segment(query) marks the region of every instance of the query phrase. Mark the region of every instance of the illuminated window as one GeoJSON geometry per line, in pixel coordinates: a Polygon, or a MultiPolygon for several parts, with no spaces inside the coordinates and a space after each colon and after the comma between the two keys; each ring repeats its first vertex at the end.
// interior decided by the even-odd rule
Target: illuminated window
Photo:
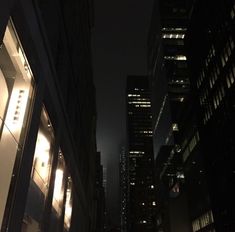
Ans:
{"type": "Polygon", "coordinates": [[[12,21],[10,20],[6,28],[2,44],[0,50],[0,155],[0,194],[1,198],[0,211],[0,226],[2,223],[3,216],[5,209],[5,205],[8,197],[9,189],[12,180],[12,176],[16,177],[18,170],[14,170],[14,164],[16,167],[21,158],[22,152],[30,119],[30,109],[32,105],[33,99],[34,82],[32,73],[27,59],[12,21]]]}
{"type": "Polygon", "coordinates": [[[186,34],[179,34],[167,33],[163,33],[162,36],[162,38],[171,39],[184,39],[185,35],[186,34]]]}
{"type": "Polygon", "coordinates": [[[187,58],[185,55],[176,55],[174,56],[164,56],[164,59],[169,60],[180,60],[184,61],[188,59],[187,58]]]}
{"type": "Polygon", "coordinates": [[[45,135],[41,129],[40,129],[38,133],[34,158],[32,173],[32,178],[37,185],[44,194],[46,194],[48,189],[47,187],[49,182],[49,178],[51,167],[51,161],[50,150],[51,146],[49,140],[49,138],[45,135]]]}
{"type": "Polygon", "coordinates": [[[72,193],[73,188],[72,187],[72,182],[71,177],[68,177],[67,183],[66,198],[65,205],[64,222],[64,229],[67,231],[69,231],[71,223],[72,211],[73,200],[72,193]]]}
{"type": "MultiPolygon", "coordinates": [[[[28,221],[27,219],[28,227],[40,226],[42,218],[35,216],[38,215],[43,215],[45,209],[43,204],[47,196],[49,187],[52,167],[53,150],[54,138],[53,128],[52,127],[48,116],[44,108],[43,109],[41,114],[41,118],[37,138],[31,174],[31,179],[28,192],[27,199],[24,216],[25,219],[30,218],[28,221]],[[37,207],[34,206],[37,205],[37,207]]],[[[59,173],[57,173],[57,184],[59,181],[59,173]]]]}
{"type": "Polygon", "coordinates": [[[230,80],[229,76],[226,76],[226,80],[228,88],[232,87],[231,86],[230,80]]]}
{"type": "Polygon", "coordinates": [[[229,75],[231,84],[235,83],[234,82],[234,76],[232,71],[231,69],[229,75]]]}
{"type": "Polygon", "coordinates": [[[55,210],[59,216],[61,215],[63,203],[64,195],[64,180],[65,164],[63,156],[60,150],[59,154],[57,167],[55,175],[55,179],[53,196],[53,200],[52,205],[55,210]]]}
{"type": "Polygon", "coordinates": [[[178,124],[177,123],[173,123],[172,126],[173,131],[179,131],[178,124]]]}
{"type": "Polygon", "coordinates": [[[187,28],[162,28],[162,31],[187,31],[187,28]]]}
{"type": "Polygon", "coordinates": [[[231,19],[233,19],[235,15],[235,12],[233,6],[230,12],[231,19]]]}

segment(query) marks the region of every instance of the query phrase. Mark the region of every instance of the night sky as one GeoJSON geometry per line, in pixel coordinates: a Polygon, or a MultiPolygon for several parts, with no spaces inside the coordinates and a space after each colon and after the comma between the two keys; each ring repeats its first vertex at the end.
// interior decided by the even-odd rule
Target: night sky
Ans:
{"type": "Polygon", "coordinates": [[[107,171],[107,207],[110,225],[118,225],[119,221],[119,163],[119,155],[122,145],[126,144],[125,101],[125,83],[127,75],[141,75],[147,73],[146,60],[146,55],[147,35],[151,17],[153,0],[144,1],[128,0],[95,0],[95,26],[93,30],[93,58],[94,76],[96,88],[98,121],[97,122],[97,141],[98,149],[102,155],[102,162],[107,171]]]}

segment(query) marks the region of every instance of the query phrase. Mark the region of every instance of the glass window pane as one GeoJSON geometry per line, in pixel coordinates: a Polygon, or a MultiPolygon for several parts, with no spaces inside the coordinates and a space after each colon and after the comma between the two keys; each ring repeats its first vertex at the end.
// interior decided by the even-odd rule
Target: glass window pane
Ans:
{"type": "Polygon", "coordinates": [[[28,127],[27,127],[30,117],[30,108],[32,104],[34,82],[32,73],[23,49],[15,29],[11,20],[10,20],[6,28],[5,34],[3,39],[3,43],[0,49],[0,125],[0,200],[0,224],[2,224],[3,216],[5,211],[6,203],[9,192],[9,188],[13,175],[17,177],[18,168],[14,168],[15,172],[13,174],[13,167],[19,167],[19,160],[16,164],[16,156],[20,160],[24,145],[25,137],[28,127]]]}
{"type": "Polygon", "coordinates": [[[47,195],[49,187],[51,173],[52,159],[53,155],[54,135],[52,127],[50,126],[50,122],[45,110],[43,110],[41,115],[41,119],[38,133],[37,138],[32,168],[31,175],[31,179],[29,188],[28,193],[23,225],[25,232],[31,232],[33,228],[37,228],[37,231],[41,231],[40,228],[41,222],[43,217],[45,202],[47,195]]]}

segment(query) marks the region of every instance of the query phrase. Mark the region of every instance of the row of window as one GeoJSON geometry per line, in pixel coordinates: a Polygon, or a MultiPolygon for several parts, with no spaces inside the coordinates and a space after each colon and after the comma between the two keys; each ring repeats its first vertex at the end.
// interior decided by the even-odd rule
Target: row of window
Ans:
{"type": "MultiPolygon", "coordinates": [[[[205,60],[205,66],[208,67],[212,59],[215,55],[215,50],[214,45],[212,45],[210,50],[209,51],[207,58],[205,60]]],[[[206,75],[205,76],[205,72],[206,71],[202,70],[197,81],[197,88],[200,88],[201,85],[204,80],[206,75]]],[[[214,68],[214,73],[213,71],[215,78],[219,78],[218,77],[220,73],[219,66],[216,64],[214,68]]]]}
{"type": "Polygon", "coordinates": [[[231,55],[234,48],[234,42],[231,36],[230,36],[226,44],[224,49],[223,50],[221,55],[221,59],[222,67],[224,67],[227,62],[229,59],[229,58],[231,55]]]}
{"type": "Polygon", "coordinates": [[[162,38],[167,39],[184,39],[185,38],[185,34],[171,33],[163,33],[162,36],[162,38]]]}
{"type": "Polygon", "coordinates": [[[130,102],[129,100],[128,104],[150,104],[150,101],[132,101],[130,102]]]}
{"type": "Polygon", "coordinates": [[[174,56],[164,56],[164,59],[167,60],[179,60],[186,61],[187,59],[188,58],[184,55],[176,55],[174,56]]]}
{"type": "Polygon", "coordinates": [[[235,78],[235,64],[233,64],[231,68],[229,70],[228,74],[226,75],[226,79],[227,87],[229,88],[233,85],[235,78]]]}
{"type": "Polygon", "coordinates": [[[220,70],[218,65],[217,63],[213,69],[213,71],[212,71],[210,76],[209,81],[210,88],[214,88],[212,87],[214,86],[216,81],[218,78],[220,74],[220,70]]]}
{"type": "Polygon", "coordinates": [[[198,218],[193,221],[192,224],[193,232],[196,232],[200,230],[213,223],[214,223],[214,220],[212,211],[211,210],[207,212],[202,215],[198,218]]]}
{"type": "Polygon", "coordinates": [[[187,141],[184,142],[184,145],[182,145],[182,148],[185,149],[183,155],[182,154],[183,162],[185,162],[188,158],[189,156],[196,146],[200,140],[199,133],[197,130],[196,132],[189,142],[187,146],[186,147],[187,141]]]}

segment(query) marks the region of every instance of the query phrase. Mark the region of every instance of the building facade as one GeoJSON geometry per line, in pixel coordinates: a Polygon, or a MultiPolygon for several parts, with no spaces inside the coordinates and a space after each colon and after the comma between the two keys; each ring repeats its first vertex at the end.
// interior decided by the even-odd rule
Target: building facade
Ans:
{"type": "Polygon", "coordinates": [[[196,104],[199,110],[199,134],[201,142],[203,155],[205,162],[205,177],[208,183],[209,196],[210,200],[210,217],[200,214],[195,218],[193,231],[234,231],[235,214],[232,205],[234,205],[234,191],[231,187],[235,179],[234,172],[235,168],[234,163],[234,147],[235,141],[234,132],[234,104],[235,100],[234,95],[235,66],[234,59],[234,44],[235,40],[234,29],[234,24],[235,6],[233,1],[227,1],[209,2],[195,1],[194,8],[188,34],[187,42],[190,65],[192,72],[192,83],[197,100],[196,104]],[[197,50],[200,43],[200,51],[197,50]]]}
{"type": "Polygon", "coordinates": [[[128,216],[129,231],[154,231],[154,215],[156,204],[154,190],[153,156],[152,135],[152,120],[150,98],[150,92],[148,82],[148,78],[145,76],[127,76],[127,86],[126,90],[127,98],[127,122],[128,144],[128,159],[129,193],[129,218],[128,216]]]}
{"type": "Polygon", "coordinates": [[[0,119],[0,227],[2,232],[9,231],[94,231],[96,226],[95,217],[95,202],[94,198],[96,190],[96,147],[95,132],[96,120],[95,93],[92,78],[90,43],[90,34],[93,18],[92,14],[93,10],[91,1],[74,1],[63,3],[59,1],[48,2],[24,1],[13,1],[2,1],[0,12],[0,44],[0,86],[1,92],[0,119]]]}
{"type": "MultiPolygon", "coordinates": [[[[183,155],[191,140],[198,134],[196,113],[194,105],[194,98],[190,86],[190,74],[188,66],[185,39],[189,24],[192,6],[192,1],[170,1],[163,1],[159,0],[154,2],[153,12],[149,34],[148,45],[148,64],[152,95],[151,99],[153,116],[153,137],[156,175],[156,185],[159,186],[156,190],[158,204],[157,211],[157,231],[190,231],[192,227],[188,203],[189,202],[186,185],[185,163],[183,161],[183,155]]],[[[187,175],[187,178],[191,180],[191,176],[187,175]]],[[[187,167],[187,171],[192,169],[187,167]]]]}

